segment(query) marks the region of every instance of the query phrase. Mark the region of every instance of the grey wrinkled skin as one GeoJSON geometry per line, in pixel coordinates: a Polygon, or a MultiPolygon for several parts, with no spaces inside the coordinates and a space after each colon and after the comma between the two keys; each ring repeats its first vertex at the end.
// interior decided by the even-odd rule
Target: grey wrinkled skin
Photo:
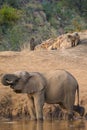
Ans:
{"type": "Polygon", "coordinates": [[[43,74],[36,72],[29,73],[31,72],[22,71],[16,72],[12,74],[5,74],[2,78],[2,84],[6,86],[10,86],[13,90],[14,92],[19,93],[27,93],[29,100],[29,110],[31,118],[31,120],[35,120],[36,119],[38,120],[43,119],[43,108],[44,102],[46,102],[52,104],[62,104],[62,105],[70,114],[73,110],[74,103],[75,101],[75,95],[77,90],[77,97],[78,101],[77,105],[79,105],[79,87],[77,82],[75,78],[68,72],[64,70],[54,70],[56,71],[47,72],[47,74],[43,74]]]}

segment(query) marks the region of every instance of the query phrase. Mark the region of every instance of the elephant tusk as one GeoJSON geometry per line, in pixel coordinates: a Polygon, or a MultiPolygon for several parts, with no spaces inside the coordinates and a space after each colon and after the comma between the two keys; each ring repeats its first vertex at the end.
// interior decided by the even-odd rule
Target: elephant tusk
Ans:
{"type": "Polygon", "coordinates": [[[12,81],[8,81],[10,80],[6,79],[6,82],[10,84],[14,82],[12,81]]]}

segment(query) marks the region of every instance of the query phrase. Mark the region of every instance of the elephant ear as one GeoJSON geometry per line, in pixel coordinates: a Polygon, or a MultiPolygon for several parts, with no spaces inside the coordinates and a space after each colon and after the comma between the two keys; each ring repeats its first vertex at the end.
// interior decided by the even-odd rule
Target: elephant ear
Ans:
{"type": "Polygon", "coordinates": [[[26,84],[25,85],[23,92],[26,93],[30,93],[28,94],[38,92],[44,89],[46,85],[46,80],[45,79],[41,74],[37,73],[31,73],[29,78],[26,84]]]}
{"type": "Polygon", "coordinates": [[[18,79],[19,77],[23,82],[27,82],[27,80],[32,76],[26,71],[18,71],[14,73],[17,77],[18,75],[18,79]]]}

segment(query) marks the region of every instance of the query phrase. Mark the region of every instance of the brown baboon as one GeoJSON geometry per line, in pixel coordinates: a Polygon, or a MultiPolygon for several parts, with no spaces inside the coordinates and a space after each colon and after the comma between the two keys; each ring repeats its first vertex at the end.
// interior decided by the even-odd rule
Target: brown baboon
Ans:
{"type": "Polygon", "coordinates": [[[35,46],[35,39],[33,38],[31,38],[30,43],[30,50],[34,50],[35,46]]]}
{"type": "Polygon", "coordinates": [[[78,45],[80,41],[80,37],[78,33],[74,33],[73,35],[69,34],[68,36],[67,34],[67,41],[70,42],[72,47],[78,45]]]}

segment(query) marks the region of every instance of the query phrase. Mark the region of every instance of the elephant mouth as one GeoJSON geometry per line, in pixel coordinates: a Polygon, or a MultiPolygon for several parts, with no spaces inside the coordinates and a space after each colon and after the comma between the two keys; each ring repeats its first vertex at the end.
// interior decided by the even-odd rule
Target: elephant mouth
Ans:
{"type": "Polygon", "coordinates": [[[10,85],[11,90],[12,88],[13,90],[16,84],[12,83],[10,85]]]}
{"type": "Polygon", "coordinates": [[[17,80],[13,81],[9,81],[9,84],[12,89],[14,89],[17,84],[19,81],[20,80],[17,80]]]}
{"type": "Polygon", "coordinates": [[[14,90],[15,93],[22,93],[22,90],[14,90]]]}

